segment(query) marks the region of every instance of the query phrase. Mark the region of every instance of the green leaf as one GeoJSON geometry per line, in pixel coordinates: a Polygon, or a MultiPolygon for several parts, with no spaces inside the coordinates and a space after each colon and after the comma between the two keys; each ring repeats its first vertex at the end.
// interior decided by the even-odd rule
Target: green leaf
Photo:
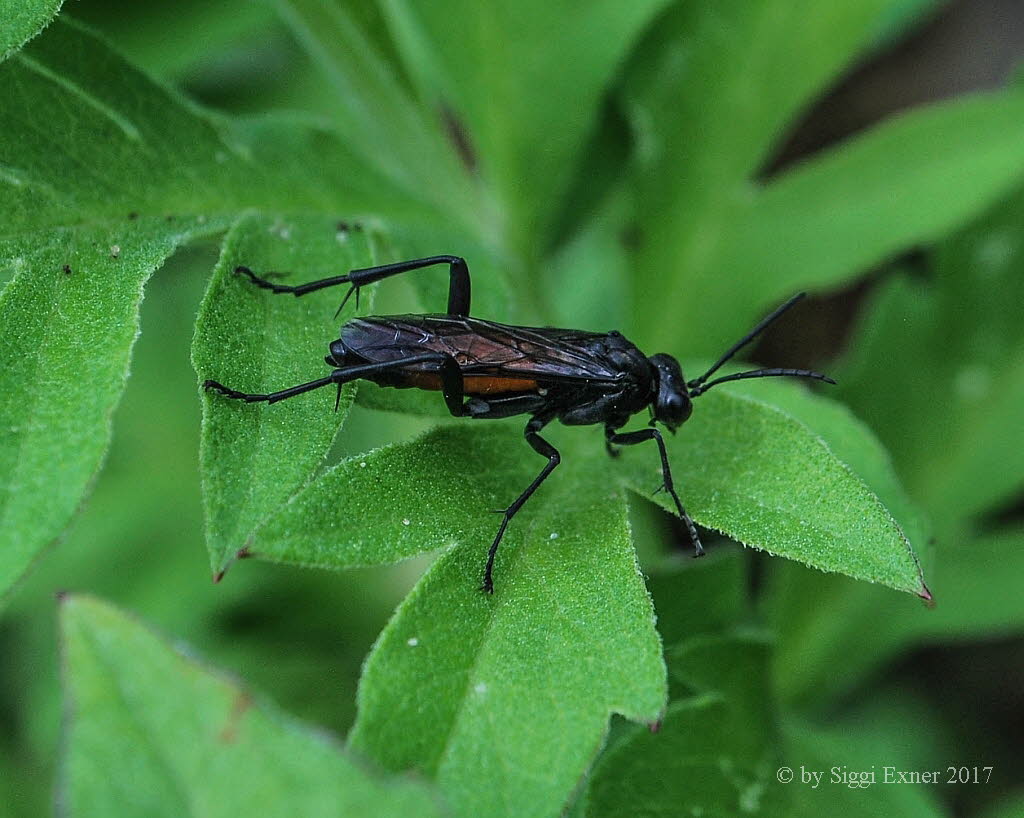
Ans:
{"type": "MultiPolygon", "coordinates": [[[[327,290],[298,299],[272,295],[233,271],[241,264],[258,271],[291,271],[287,278],[274,275],[275,283],[299,283],[325,276],[329,270],[368,267],[375,263],[372,242],[359,222],[338,230],[333,219],[248,217],[237,222],[227,237],[197,319],[192,359],[201,382],[211,378],[243,392],[267,393],[325,376],[323,358],[337,322],[331,316],[349,288],[327,290]]],[[[215,392],[205,392],[200,455],[211,567],[221,575],[260,523],[307,482],[321,462],[351,402],[354,384],[344,388],[338,416],[333,411],[337,392],[332,386],[307,397],[271,406],[230,400],[215,392]]],[[[360,306],[370,307],[372,293],[363,293],[360,306]]]]}
{"type": "Polygon", "coordinates": [[[1017,790],[1011,794],[1000,799],[993,805],[978,814],[984,818],[1014,818],[1024,813],[1024,790],[1017,790]]]}
{"type": "Polygon", "coordinates": [[[62,774],[62,802],[77,816],[180,816],[185,814],[222,815],[439,815],[438,807],[423,784],[375,777],[352,761],[326,735],[294,721],[231,680],[213,672],[172,647],[136,621],[105,603],[88,597],[71,596],[62,600],[61,615],[67,721],[66,752],[62,774]]]}
{"type": "Polygon", "coordinates": [[[918,26],[924,24],[942,8],[944,0],[891,0],[879,16],[873,40],[876,50],[896,43],[913,32],[918,26]]]}
{"type": "Polygon", "coordinates": [[[928,283],[901,277],[888,281],[873,297],[855,341],[855,351],[840,375],[842,396],[873,426],[892,452],[909,486],[943,529],[1011,501],[1024,485],[1024,332],[1018,310],[1024,296],[1024,230],[1021,226],[1024,198],[1019,193],[970,228],[946,241],[934,256],[935,275],[928,283]],[[899,390],[901,400],[891,400],[892,390],[899,390]],[[898,357],[891,354],[895,347],[903,351],[898,357]]]}
{"type": "Polygon", "coordinates": [[[800,110],[832,81],[870,39],[880,11],[889,4],[886,0],[821,4],[806,0],[770,0],[754,3],[738,0],[717,4],[678,3],[662,16],[638,47],[622,93],[638,141],[637,202],[641,242],[633,265],[634,325],[645,330],[644,343],[661,349],[680,342],[689,354],[715,354],[723,340],[744,329],[749,311],[735,317],[735,303],[723,314],[703,311],[710,279],[718,279],[742,301],[744,296],[733,277],[742,274],[745,288],[752,280],[747,271],[716,267],[717,247],[734,214],[751,199],[750,182],[800,110]],[[661,293],[664,324],[653,326],[646,309],[650,293],[661,293]],[[680,320],[695,311],[715,315],[714,326],[680,320]]]}
{"type": "Polygon", "coordinates": [[[686,641],[670,652],[669,665],[671,676],[688,681],[694,695],[672,701],[657,733],[635,729],[606,752],[596,764],[583,800],[588,818],[618,815],[675,816],[680,814],[790,816],[818,816],[826,814],[935,816],[940,814],[927,787],[911,785],[875,786],[863,789],[831,781],[832,770],[883,774],[877,748],[888,747],[884,763],[904,769],[920,769],[897,739],[916,725],[898,721],[898,732],[887,733],[871,724],[848,725],[830,732],[778,715],[767,669],[771,645],[758,635],[736,631],[714,635],[706,634],[686,641]],[[825,776],[817,787],[800,779],[809,770],[825,776]],[[779,773],[793,772],[793,781],[779,781],[779,773]]]}
{"type": "Polygon", "coordinates": [[[5,60],[43,29],[57,14],[63,0],[0,0],[0,21],[4,22],[0,30],[0,61],[5,60]]]}
{"type": "MultiPolygon", "coordinates": [[[[258,55],[277,48],[275,41],[281,37],[274,11],[269,3],[232,0],[209,3],[199,0],[179,0],[172,5],[154,4],[133,7],[130,14],[116,4],[77,4],[72,8],[76,17],[101,31],[127,57],[138,66],[163,78],[179,80],[206,91],[212,81],[229,93],[234,83],[252,83],[251,76],[262,70],[258,55]],[[168,31],[176,29],[197,36],[168,37],[168,31]],[[232,63],[230,72],[220,67],[232,63]]],[[[252,92],[252,85],[246,84],[246,89],[252,92]]],[[[269,78],[262,76],[269,85],[269,78]]]]}
{"type": "Polygon", "coordinates": [[[658,617],[658,629],[665,644],[671,646],[699,633],[722,630],[743,620],[749,612],[747,598],[749,583],[748,562],[742,548],[715,548],[702,559],[677,556],[669,563],[653,567],[647,582],[658,617]]]}
{"type": "Polygon", "coordinates": [[[853,471],[881,501],[900,527],[913,548],[924,550],[929,538],[929,527],[924,514],[909,498],[899,479],[889,454],[870,428],[845,405],[824,396],[834,394],[833,388],[828,386],[826,394],[813,392],[799,384],[778,379],[730,383],[729,388],[731,392],[770,404],[804,425],[821,438],[836,457],[853,471]]]}
{"type": "MultiPolygon", "coordinates": [[[[58,536],[80,503],[108,445],[110,416],[124,386],[132,344],[138,330],[137,306],[145,280],[180,244],[224,229],[245,209],[262,206],[275,213],[320,212],[335,218],[393,198],[393,213],[412,213],[417,207],[352,158],[333,135],[292,120],[265,119],[230,123],[204,113],[131,67],[78,26],[61,19],[0,69],[0,182],[5,194],[0,200],[0,267],[15,274],[0,297],[0,366],[8,381],[0,401],[0,594],[5,593],[45,545],[58,536]]],[[[333,241],[333,226],[324,241],[333,241]]]]}
{"type": "Polygon", "coordinates": [[[765,814],[776,795],[768,786],[775,750],[772,697],[766,683],[769,645],[760,635],[734,632],[693,637],[670,650],[667,657],[671,678],[690,689],[678,692],[656,732],[635,729],[601,756],[592,773],[585,799],[587,817],[633,814],[666,816],[690,813],[714,815],[765,814]],[[764,803],[767,788],[769,804],[764,803]]]}
{"type": "Polygon", "coordinates": [[[776,674],[782,698],[805,707],[820,707],[849,693],[883,664],[911,646],[928,643],[946,644],[981,638],[996,638],[1018,634],[1024,626],[1024,602],[1018,592],[1020,572],[1024,570],[1024,532],[1019,527],[952,544],[937,543],[928,582],[937,602],[932,609],[841,577],[820,577],[791,564],[773,567],[769,612],[779,632],[776,674]]]}
{"type": "Polygon", "coordinates": [[[861,49],[875,37],[879,16],[891,3],[802,4],[779,0],[766,3],[680,4],[651,35],[626,86],[625,97],[637,128],[640,151],[636,188],[642,241],[633,263],[633,322],[645,349],[684,349],[690,354],[714,354],[745,330],[762,310],[796,290],[842,283],[902,248],[940,237],[1005,193],[1024,173],[1024,94],[1009,91],[945,103],[898,116],[764,183],[753,180],[791,117],[861,49]],[[661,293],[660,320],[651,320],[646,303],[653,292],[661,293]],[[687,316],[714,315],[714,320],[681,320],[687,316]]]}
{"type": "Polygon", "coordinates": [[[886,735],[884,740],[870,730],[848,725],[839,731],[803,724],[795,720],[787,720],[783,725],[784,740],[780,756],[783,764],[795,772],[793,782],[775,787],[784,790],[791,802],[777,815],[811,818],[838,812],[858,818],[873,818],[880,815],[897,815],[915,818],[935,818],[948,814],[940,807],[933,785],[882,783],[886,765],[909,771],[923,770],[900,749],[903,733],[914,727],[911,723],[902,725],[902,731],[886,735]],[[801,781],[800,775],[810,771],[821,773],[821,783],[816,787],[801,781]],[[865,787],[856,783],[858,777],[874,773],[876,783],[865,787]],[[880,763],[880,748],[886,748],[886,759],[880,763]],[[845,773],[854,784],[843,783],[841,776],[845,773]],[[837,768],[840,778],[837,782],[832,777],[837,768]]]}
{"type": "Polygon", "coordinates": [[[131,347],[139,330],[138,307],[145,279],[181,244],[211,229],[194,218],[167,225],[162,219],[129,221],[126,216],[121,224],[104,229],[71,227],[25,237],[0,239],[0,259],[16,273],[0,295],[0,370],[4,371],[5,387],[0,394],[0,595],[5,594],[36,557],[42,546],[59,536],[91,482],[109,443],[111,414],[124,385],[131,347]]]}
{"type": "Polygon", "coordinates": [[[509,247],[527,256],[546,244],[547,228],[569,186],[570,175],[591,131],[596,125],[599,99],[641,31],[667,3],[663,0],[622,3],[606,0],[596,3],[552,4],[539,1],[481,4],[459,0],[421,4],[390,0],[384,6],[397,45],[412,75],[419,78],[421,93],[436,113],[446,109],[454,113],[482,177],[490,180],[500,197],[509,247]]]}
{"type": "MultiPolygon", "coordinates": [[[[520,436],[505,425],[472,427],[465,421],[433,430],[415,441],[389,446],[349,458],[327,471],[272,515],[255,534],[250,545],[251,555],[282,562],[336,568],[389,563],[459,542],[480,546],[481,569],[485,545],[492,540],[499,520],[487,511],[507,506],[538,472],[542,461],[530,452],[520,436]]],[[[571,480],[560,468],[544,491],[571,480]]],[[[519,526],[513,523],[508,534],[512,538],[519,526]]],[[[482,571],[476,570],[473,577],[478,583],[482,571]]]]}
{"type": "MultiPolygon", "coordinates": [[[[651,605],[638,570],[629,537],[624,499],[593,478],[557,481],[543,487],[552,502],[513,522],[498,557],[493,597],[478,592],[485,551],[497,521],[478,503],[463,499],[466,511],[481,529],[474,546],[446,550],[401,607],[383,633],[367,663],[358,698],[359,714],[351,736],[352,747],[390,770],[415,768],[434,780],[459,815],[551,815],[566,803],[602,742],[610,713],[650,722],[658,718],[665,704],[665,672],[651,605]]],[[[410,515],[410,525],[431,532],[444,504],[441,486],[464,479],[456,472],[442,471],[443,478],[428,484],[412,480],[420,489],[417,503],[402,506],[385,493],[383,501],[410,515]]],[[[505,446],[492,446],[487,455],[494,463],[467,482],[483,477],[487,492],[509,474],[505,446]]],[[[437,456],[457,457],[455,446],[439,447],[436,456],[429,439],[416,450],[429,469],[437,456]]],[[[522,483],[506,483],[497,497],[506,503],[522,483]]],[[[399,542],[424,534],[405,535],[396,519],[399,542]]],[[[446,538],[461,519],[434,536],[446,538]]],[[[449,445],[460,431],[446,434],[449,445]]]]}
{"type": "Polygon", "coordinates": [[[821,706],[853,690],[867,675],[908,647],[926,641],[948,641],[1015,633],[1024,625],[1024,613],[1011,584],[1020,551],[1020,536],[1013,528],[979,537],[971,530],[970,519],[1012,498],[1021,486],[1020,363],[1024,337],[1019,319],[1024,265],[1024,235],[1020,226],[1023,198],[1018,194],[973,226],[944,242],[934,255],[935,275],[926,280],[901,275],[883,284],[870,299],[849,360],[837,374],[840,392],[872,425],[890,448],[910,489],[930,511],[939,537],[929,569],[929,586],[935,591],[936,610],[923,610],[853,583],[815,577],[788,566],[776,566],[772,614],[780,629],[779,688],[788,700],[821,706]]]}
{"type": "MultiPolygon", "coordinates": [[[[1015,187],[1024,169],[1024,93],[1014,90],[934,105],[901,115],[817,158],[808,161],[766,186],[723,232],[713,263],[717,269],[744,271],[743,302],[764,305],[802,288],[839,284],[907,246],[936,240],[1015,187]]],[[[716,314],[737,308],[735,302],[723,292],[717,296],[695,302],[716,314]]],[[[740,320],[744,322],[754,314],[746,310],[740,320]]],[[[696,299],[701,293],[699,289],[687,295],[696,299]]]]}
{"type": "MultiPolygon", "coordinates": [[[[927,596],[918,562],[903,532],[875,494],[805,424],[764,403],[723,391],[702,396],[695,414],[669,446],[678,490],[694,520],[744,543],[810,565],[927,596]]],[[[489,542],[494,523],[479,511],[506,506],[512,486],[525,486],[537,471],[536,460],[518,439],[462,424],[432,433],[414,443],[391,447],[347,460],[317,479],[270,519],[255,535],[250,552],[271,559],[301,564],[340,567],[391,562],[456,542],[489,542]],[[424,484],[433,487],[429,502],[421,501],[424,484]]],[[[607,464],[596,445],[566,455],[554,481],[570,483],[582,468],[596,470],[646,496],[661,483],[661,471],[651,443],[648,451],[625,451],[616,463],[607,464]]],[[[839,410],[819,421],[839,440],[844,430],[853,442],[871,441],[863,428],[839,410]]],[[[658,503],[674,513],[671,500],[659,495],[658,503]]],[[[878,450],[855,461],[874,463],[878,450]]],[[[546,491],[530,506],[545,502],[546,491]]]]}
{"type": "Polygon", "coordinates": [[[584,804],[587,818],[634,815],[650,818],[669,818],[692,810],[692,814],[722,816],[748,813],[761,806],[756,787],[751,790],[754,800],[744,797],[744,790],[749,786],[734,769],[735,764],[727,725],[729,712],[727,703],[719,697],[709,695],[672,702],[656,733],[636,731],[602,755],[591,776],[584,804]]]}
{"type": "MultiPolygon", "coordinates": [[[[700,397],[692,418],[669,443],[670,461],[687,466],[674,471],[677,490],[695,520],[747,545],[796,560],[828,572],[837,572],[913,593],[927,595],[918,562],[902,530],[878,498],[812,429],[781,410],[724,389],[700,397]]],[[[645,494],[659,485],[660,471],[650,459],[642,461],[638,452],[624,452],[620,459],[624,475],[636,492],[645,494]]],[[[821,423],[834,427],[845,422],[859,435],[847,418],[822,416],[821,423]]],[[[671,501],[658,495],[658,503],[671,510],[671,501]]]]}
{"type": "Polygon", "coordinates": [[[393,67],[383,58],[344,5],[324,0],[279,0],[277,8],[332,90],[331,98],[337,111],[334,123],[345,142],[356,151],[362,162],[376,168],[397,187],[417,198],[426,197],[432,206],[458,218],[465,228],[477,228],[479,203],[475,201],[474,190],[450,143],[444,140],[438,111],[421,111],[399,82],[393,67]]]}
{"type": "Polygon", "coordinates": [[[751,773],[765,760],[767,747],[773,740],[774,701],[767,688],[769,663],[773,644],[765,634],[741,629],[696,635],[667,650],[666,660],[673,689],[682,686],[694,693],[721,694],[729,704],[724,727],[729,736],[730,753],[737,760],[743,760],[751,773]]]}

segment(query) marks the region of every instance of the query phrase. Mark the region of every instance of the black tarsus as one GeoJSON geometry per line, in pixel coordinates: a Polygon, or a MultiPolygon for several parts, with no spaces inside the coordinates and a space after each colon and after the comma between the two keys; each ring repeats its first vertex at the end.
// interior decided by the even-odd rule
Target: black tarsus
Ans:
{"type": "Polygon", "coordinates": [[[232,389],[215,380],[209,379],[203,382],[203,390],[214,390],[228,397],[249,402],[261,402],[274,403],[330,384],[335,382],[332,376],[322,378],[286,389],[266,394],[247,393],[232,389]]]}
{"type": "MultiPolygon", "coordinates": [[[[468,317],[471,303],[471,288],[468,267],[463,257],[448,255],[438,255],[419,259],[351,270],[348,274],[329,277],[298,285],[288,285],[278,284],[255,274],[250,268],[241,265],[235,268],[236,274],[246,275],[253,284],[277,294],[291,293],[296,297],[341,284],[350,284],[351,288],[344,298],[338,312],[344,307],[350,297],[355,292],[358,306],[358,292],[361,287],[394,275],[439,264],[449,264],[450,279],[447,315],[468,317]]],[[[274,273],[268,273],[264,276],[278,275],[274,273]]]]}
{"type": "Polygon", "coordinates": [[[635,445],[652,439],[657,442],[662,465],[663,484],[658,490],[665,490],[675,502],[679,516],[686,526],[697,557],[703,556],[705,552],[700,541],[695,525],[683,506],[675,490],[666,449],[663,438],[659,430],[652,427],[628,433],[620,433],[610,426],[605,426],[606,444],[613,445],[635,445]]]}
{"type": "Polygon", "coordinates": [[[528,422],[524,431],[525,439],[537,453],[549,459],[538,475],[510,506],[503,511],[503,519],[496,536],[489,550],[481,590],[487,593],[493,593],[493,567],[496,553],[509,522],[542,483],[560,463],[560,453],[537,433],[550,422],[552,416],[536,415],[528,422]]]}

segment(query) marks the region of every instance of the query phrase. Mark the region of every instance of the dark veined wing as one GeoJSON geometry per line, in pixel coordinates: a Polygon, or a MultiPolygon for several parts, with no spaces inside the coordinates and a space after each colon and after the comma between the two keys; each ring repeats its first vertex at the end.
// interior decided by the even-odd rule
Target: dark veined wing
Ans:
{"type": "Polygon", "coordinates": [[[350,350],[366,360],[384,362],[435,351],[453,356],[464,373],[549,378],[560,380],[615,381],[622,379],[621,370],[613,365],[608,346],[612,338],[629,345],[621,336],[566,329],[517,327],[466,317],[439,315],[397,315],[355,318],[341,328],[341,339],[350,350]]]}

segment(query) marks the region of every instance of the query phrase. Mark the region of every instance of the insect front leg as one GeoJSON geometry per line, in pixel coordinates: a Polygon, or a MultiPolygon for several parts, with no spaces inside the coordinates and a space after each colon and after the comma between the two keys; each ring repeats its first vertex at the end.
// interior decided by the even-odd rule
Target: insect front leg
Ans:
{"type": "Polygon", "coordinates": [[[675,490],[666,449],[663,438],[659,430],[655,428],[650,428],[628,433],[619,433],[613,428],[609,426],[605,429],[607,445],[633,445],[653,439],[657,442],[661,459],[663,478],[662,488],[671,496],[677,508],[678,514],[687,527],[691,541],[695,550],[695,556],[701,556],[705,553],[701,543],[694,523],[684,508],[678,495],[675,490]]]}
{"type": "Polygon", "coordinates": [[[536,416],[529,421],[524,432],[526,440],[537,453],[549,459],[539,474],[514,502],[503,513],[503,519],[496,536],[489,550],[481,589],[487,593],[493,593],[493,567],[496,553],[509,522],[541,484],[560,463],[560,453],[537,433],[551,420],[546,417],[536,416]]]}
{"type": "Polygon", "coordinates": [[[349,283],[350,287],[339,308],[339,313],[354,293],[358,303],[358,291],[363,286],[398,274],[441,264],[448,264],[450,279],[447,314],[454,316],[468,316],[470,308],[471,289],[468,265],[462,257],[450,255],[440,255],[353,270],[346,274],[329,277],[294,286],[274,283],[266,278],[281,273],[265,273],[263,277],[257,275],[247,266],[236,266],[235,273],[247,276],[253,284],[277,294],[290,293],[297,297],[323,289],[349,283]]]}

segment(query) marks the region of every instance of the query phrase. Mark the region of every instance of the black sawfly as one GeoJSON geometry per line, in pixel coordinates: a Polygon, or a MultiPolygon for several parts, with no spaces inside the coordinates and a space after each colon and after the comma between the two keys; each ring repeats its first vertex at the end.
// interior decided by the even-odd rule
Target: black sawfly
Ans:
{"type": "Polygon", "coordinates": [[[776,309],[729,349],[700,377],[686,381],[677,360],[668,354],[645,355],[619,332],[598,333],[579,330],[514,326],[470,317],[470,276],[466,261],[460,256],[440,255],[360,269],[296,286],[278,284],[241,265],[234,271],[273,293],[290,293],[296,296],[343,284],[351,286],[341,306],[362,287],[394,275],[446,263],[451,277],[446,313],[360,317],[344,323],[325,360],[332,370],[328,376],[265,395],[236,391],[214,380],[205,380],[203,387],[242,401],[273,403],[336,383],[340,400],[341,384],[362,378],[382,386],[440,391],[452,416],[485,419],[530,415],[524,431],[527,444],[548,461],[537,476],[506,509],[486,560],[482,590],[492,594],[494,558],[509,522],[560,462],[560,454],[539,432],[554,419],[568,425],[604,424],[607,449],[654,440],[659,448],[664,490],[672,498],[698,556],[704,553],[697,531],[675,490],[659,422],[673,432],[691,416],[692,400],[723,382],[785,375],[834,383],[828,376],[805,369],[774,368],[753,370],[711,378],[721,367],[805,295],[800,293],[776,309]],[[630,432],[617,431],[635,414],[649,408],[652,417],[648,428],[630,432]]]}

